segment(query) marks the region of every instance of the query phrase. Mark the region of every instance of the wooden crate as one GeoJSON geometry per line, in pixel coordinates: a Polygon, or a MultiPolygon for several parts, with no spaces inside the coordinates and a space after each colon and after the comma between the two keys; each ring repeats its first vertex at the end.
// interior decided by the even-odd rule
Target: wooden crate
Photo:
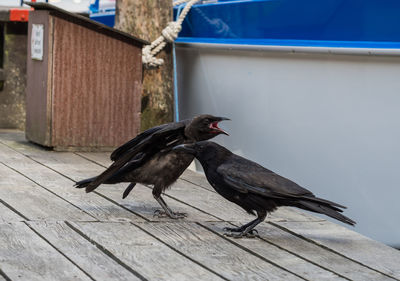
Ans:
{"type": "Polygon", "coordinates": [[[116,30],[97,23],[84,17],[72,14],[45,3],[31,4],[36,9],[30,14],[28,30],[27,95],[27,112],[26,137],[30,141],[59,150],[106,150],[117,146],[133,137],[139,132],[140,120],[140,99],[142,84],[142,71],[141,48],[146,42],[116,30]],[[36,44],[33,53],[40,56],[40,43],[41,37],[37,30],[39,25],[43,25],[43,59],[32,58],[32,43],[36,44]],[[32,38],[33,27],[36,33],[32,38]]]}

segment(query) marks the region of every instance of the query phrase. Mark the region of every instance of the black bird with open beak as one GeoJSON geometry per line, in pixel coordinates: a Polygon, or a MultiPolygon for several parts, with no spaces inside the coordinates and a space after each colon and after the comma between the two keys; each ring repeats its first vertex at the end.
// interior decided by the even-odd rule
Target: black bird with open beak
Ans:
{"type": "Polygon", "coordinates": [[[167,205],[161,196],[161,193],[174,183],[194,159],[194,155],[178,153],[171,150],[176,145],[209,139],[221,134],[228,135],[225,131],[218,127],[218,123],[224,120],[229,120],[228,118],[209,115],[200,115],[191,119],[165,124],[148,129],[115,150],[110,157],[113,162],[110,167],[98,176],[77,182],[75,186],[78,188],[86,188],[86,192],[90,192],[94,190],[101,184],[114,184],[124,182],[132,183],[128,186],[123,194],[125,199],[137,183],[153,185],[153,196],[162,207],[164,212],[158,211],[158,215],[163,215],[164,213],[171,218],[181,218],[186,216],[186,214],[173,212],[167,205]]]}
{"type": "Polygon", "coordinates": [[[294,206],[305,210],[323,214],[353,226],[355,222],[349,218],[341,214],[342,209],[346,207],[330,201],[316,197],[312,192],[285,178],[267,169],[256,163],[235,154],[218,144],[208,141],[204,141],[190,144],[182,144],[177,146],[172,150],[179,152],[195,156],[200,162],[203,168],[208,181],[219,194],[228,200],[240,206],[250,214],[257,215],[256,219],[242,226],[235,228],[225,228],[226,234],[233,237],[254,236],[253,228],[266,218],[267,213],[272,212],[280,206],[294,206]]]}

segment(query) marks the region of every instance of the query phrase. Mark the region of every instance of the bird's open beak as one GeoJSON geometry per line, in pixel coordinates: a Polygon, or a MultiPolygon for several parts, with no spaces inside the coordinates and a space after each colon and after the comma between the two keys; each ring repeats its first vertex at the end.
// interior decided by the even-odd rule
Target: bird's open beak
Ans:
{"type": "Polygon", "coordinates": [[[217,119],[219,122],[222,121],[227,120],[231,120],[231,119],[224,117],[217,117],[217,119]]]}
{"type": "Polygon", "coordinates": [[[174,151],[188,153],[194,155],[196,154],[196,150],[194,149],[192,144],[180,144],[182,145],[175,146],[172,150],[174,151]]]}
{"type": "Polygon", "coordinates": [[[225,120],[230,120],[229,118],[223,117],[218,117],[217,116],[216,121],[212,122],[209,126],[211,130],[212,129],[215,133],[221,133],[229,136],[229,134],[220,128],[218,127],[218,123],[225,120]]]}

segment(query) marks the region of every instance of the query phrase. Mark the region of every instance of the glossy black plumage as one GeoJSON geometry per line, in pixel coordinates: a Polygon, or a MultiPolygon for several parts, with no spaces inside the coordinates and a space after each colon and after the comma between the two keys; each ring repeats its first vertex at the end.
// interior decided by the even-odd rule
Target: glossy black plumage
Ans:
{"type": "Polygon", "coordinates": [[[197,141],[206,140],[220,134],[227,134],[217,126],[218,122],[229,119],[222,117],[217,117],[210,115],[200,115],[192,119],[171,123],[161,125],[147,130],[135,137],[115,150],[110,157],[113,162],[103,173],[96,177],[86,179],[76,183],[76,188],[86,188],[86,192],[90,192],[94,190],[101,184],[113,184],[123,182],[131,182],[123,194],[124,199],[137,183],[153,185],[153,195],[163,208],[168,216],[175,218],[181,217],[181,214],[173,213],[166,204],[161,195],[163,191],[176,181],[192,161],[194,157],[191,155],[185,155],[171,150],[175,145],[197,141]]]}
{"type": "Polygon", "coordinates": [[[205,141],[191,144],[183,144],[174,148],[174,151],[190,154],[196,157],[202,165],[207,178],[209,182],[218,193],[230,201],[235,203],[251,214],[257,214],[257,219],[239,228],[232,228],[226,229],[231,232],[231,236],[239,237],[250,234],[255,226],[266,218],[267,213],[274,211],[278,206],[292,206],[326,215],[348,224],[355,225],[354,221],[341,214],[342,210],[344,206],[324,199],[318,198],[310,191],[300,186],[292,181],[277,174],[267,169],[256,163],[235,154],[223,147],[213,142],[205,141]]]}

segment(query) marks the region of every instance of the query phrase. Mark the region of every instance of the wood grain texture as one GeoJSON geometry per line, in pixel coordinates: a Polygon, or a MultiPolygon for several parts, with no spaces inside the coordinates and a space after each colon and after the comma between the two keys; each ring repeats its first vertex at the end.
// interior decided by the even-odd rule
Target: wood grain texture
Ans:
{"type": "Polygon", "coordinates": [[[28,24],[28,37],[27,60],[27,75],[26,98],[26,134],[28,139],[34,142],[49,146],[51,145],[51,110],[49,113],[49,105],[51,105],[51,74],[49,77],[49,68],[52,64],[52,57],[48,55],[52,49],[52,21],[49,17],[48,12],[44,11],[36,11],[30,14],[30,20],[28,24]],[[32,24],[41,24],[44,26],[43,41],[43,61],[40,61],[31,59],[31,40],[32,24]]]}
{"type": "Polygon", "coordinates": [[[219,273],[229,280],[301,280],[300,278],[269,263],[259,258],[254,256],[230,243],[219,236],[201,227],[194,223],[182,223],[160,223],[154,224],[146,223],[138,224],[138,226],[151,233],[167,244],[200,263],[219,273]]]}
{"type": "Polygon", "coordinates": [[[128,140],[139,132],[140,120],[140,100],[142,88],[142,74],[141,51],[138,47],[91,30],[54,16],[54,34],[52,82],[53,96],[53,103],[52,114],[53,118],[52,131],[52,145],[56,147],[115,147],[128,140]]]}
{"type": "MultiPolygon", "coordinates": [[[[67,152],[54,152],[36,149],[29,145],[22,142],[11,141],[4,137],[0,133],[0,141],[10,146],[21,153],[35,160],[65,176],[75,181],[81,180],[92,176],[96,176],[104,170],[104,168],[76,154],[67,152]]],[[[78,190],[74,189],[75,192],[79,192],[80,196],[86,197],[85,201],[92,201],[98,197],[97,193],[102,195],[122,206],[151,221],[167,221],[173,219],[167,218],[162,218],[154,217],[154,211],[160,209],[159,204],[155,201],[149,188],[138,184],[127,199],[122,199],[122,194],[129,183],[122,183],[114,185],[102,185],[94,192],[87,194],[82,190],[78,190]]],[[[166,198],[167,204],[175,211],[185,212],[189,214],[188,220],[214,221],[220,220],[205,213],[180,202],[170,198],[166,198]]],[[[82,206],[77,202],[75,202],[78,206],[82,206]]]]}
{"type": "Polygon", "coordinates": [[[0,198],[19,212],[25,217],[31,220],[64,220],[62,219],[77,220],[90,221],[95,219],[82,211],[39,186],[3,164],[0,162],[0,178],[3,178],[0,182],[0,198]]]}
{"type": "Polygon", "coordinates": [[[75,152],[75,154],[80,155],[80,156],[90,160],[106,168],[112,164],[112,162],[110,159],[111,152],[75,152]]]}
{"type": "Polygon", "coordinates": [[[32,181],[62,198],[98,220],[105,221],[144,221],[141,218],[98,195],[94,194],[89,196],[80,190],[73,188],[74,182],[71,180],[48,168],[21,154],[2,144],[0,144],[0,154],[5,155],[3,162],[10,167],[17,170],[32,181]]]}
{"type": "Polygon", "coordinates": [[[28,157],[49,167],[62,174],[62,169],[66,168],[69,174],[73,174],[73,179],[78,180],[97,175],[99,172],[105,169],[95,164],[90,162],[75,154],[70,152],[56,152],[47,150],[27,142],[26,141],[23,134],[19,133],[6,133],[0,132],[0,142],[28,157]]]}
{"type": "MultiPolygon", "coordinates": [[[[204,175],[188,170],[186,170],[178,181],[166,193],[167,195],[190,204],[191,205],[206,212],[211,213],[223,220],[234,221],[245,219],[251,220],[253,218],[248,215],[239,207],[227,201],[216,193],[210,185],[204,175]]],[[[322,221],[323,219],[308,214],[288,207],[281,207],[275,212],[268,216],[267,220],[276,221],[322,221]]],[[[88,153],[76,153],[83,157],[97,163],[102,166],[108,167],[111,162],[107,153],[88,153]]]]}
{"type": "Polygon", "coordinates": [[[186,178],[178,181],[165,198],[173,210],[190,213],[188,218],[172,222],[168,219],[153,217],[153,211],[159,208],[148,187],[138,184],[127,199],[123,200],[120,196],[128,184],[102,185],[92,194],[71,187],[73,182],[100,173],[105,168],[97,163],[107,164],[108,154],[74,153],[58,153],[42,149],[25,141],[22,133],[0,132],[0,163],[0,200],[0,273],[12,280],[94,280],[128,280],[140,277],[150,280],[323,280],[398,280],[399,252],[335,224],[317,219],[310,219],[295,210],[269,222],[264,222],[256,227],[262,239],[232,239],[221,235],[223,226],[244,224],[252,218],[229,202],[222,202],[223,198],[205,186],[206,182],[195,175],[185,174],[186,178]],[[17,222],[26,219],[31,221],[17,222]]]}
{"type": "MultiPolygon", "coordinates": [[[[224,236],[229,240],[245,248],[278,265],[302,277],[307,280],[346,280],[338,275],[306,260],[298,256],[297,253],[291,253],[261,239],[237,239],[224,236]]],[[[224,222],[202,222],[201,224],[210,229],[222,235],[224,232],[222,228],[232,226],[224,222]]]]}
{"type": "Polygon", "coordinates": [[[13,222],[24,221],[25,219],[10,209],[2,203],[0,203],[0,223],[13,222]]]}
{"type": "Polygon", "coordinates": [[[311,223],[293,223],[279,222],[278,224],[284,228],[303,236],[313,241],[318,244],[333,250],[338,253],[379,271],[394,277],[400,280],[400,251],[373,240],[339,225],[326,221],[327,222],[311,223]]]}
{"type": "MultiPolygon", "coordinates": [[[[312,243],[272,225],[268,223],[263,223],[256,227],[262,239],[263,239],[293,253],[324,268],[332,271],[351,280],[391,280],[391,279],[375,271],[361,265],[339,254],[333,252],[328,249],[324,249],[314,243],[312,243]]],[[[322,222],[303,222],[299,224],[308,224],[311,226],[322,222]]],[[[352,242],[343,240],[341,242],[350,246],[352,242]]],[[[331,239],[335,239],[335,234],[330,234],[331,239]]],[[[293,222],[295,225],[297,222],[293,222]]]]}
{"type": "Polygon", "coordinates": [[[66,256],[75,263],[95,280],[140,280],[139,278],[116,262],[95,246],[72,229],[64,222],[29,222],[28,225],[34,229],[66,256]]]}
{"type": "MultiPolygon", "coordinates": [[[[195,207],[213,214],[219,218],[226,221],[233,221],[252,220],[253,216],[249,215],[241,208],[235,204],[225,199],[214,191],[210,191],[196,185],[191,184],[186,181],[178,179],[167,192],[168,195],[172,197],[185,202],[195,207]]],[[[319,221],[322,219],[296,211],[291,208],[287,208],[281,207],[275,212],[267,216],[267,220],[276,221],[319,221]]]]}
{"type": "MultiPolygon", "coordinates": [[[[270,221],[318,221],[323,220],[299,209],[294,208],[290,207],[280,207],[280,208],[268,216],[267,220],[270,221]]],[[[213,192],[215,192],[214,188],[209,184],[204,174],[187,169],[181,176],[180,179],[204,188],[213,192]]]]}
{"type": "Polygon", "coordinates": [[[181,175],[180,179],[187,181],[193,184],[198,185],[202,187],[211,191],[214,191],[214,188],[210,185],[205,176],[204,173],[196,172],[188,169],[181,175]]]}
{"type": "Polygon", "coordinates": [[[42,281],[46,281],[63,280],[67,281],[74,280],[91,280],[87,275],[36,234],[24,223],[9,223],[5,224],[0,224],[0,251],[1,269],[11,280],[42,281]]]}
{"type": "MultiPolygon", "coordinates": [[[[126,199],[122,199],[122,194],[128,184],[124,183],[125,184],[107,185],[103,185],[96,191],[109,198],[128,209],[142,216],[150,221],[171,221],[175,220],[168,217],[160,217],[154,216],[154,211],[162,209],[153,196],[151,189],[138,183],[126,199]]],[[[198,210],[188,205],[170,198],[163,196],[169,207],[176,212],[184,212],[189,215],[183,220],[188,221],[219,221],[219,219],[204,212],[198,210]]]]}
{"type": "Polygon", "coordinates": [[[134,225],[126,223],[79,223],[71,224],[104,248],[124,263],[141,274],[145,278],[151,280],[222,280],[219,277],[196,263],[177,253],[156,239],[144,232],[134,225]]]}

